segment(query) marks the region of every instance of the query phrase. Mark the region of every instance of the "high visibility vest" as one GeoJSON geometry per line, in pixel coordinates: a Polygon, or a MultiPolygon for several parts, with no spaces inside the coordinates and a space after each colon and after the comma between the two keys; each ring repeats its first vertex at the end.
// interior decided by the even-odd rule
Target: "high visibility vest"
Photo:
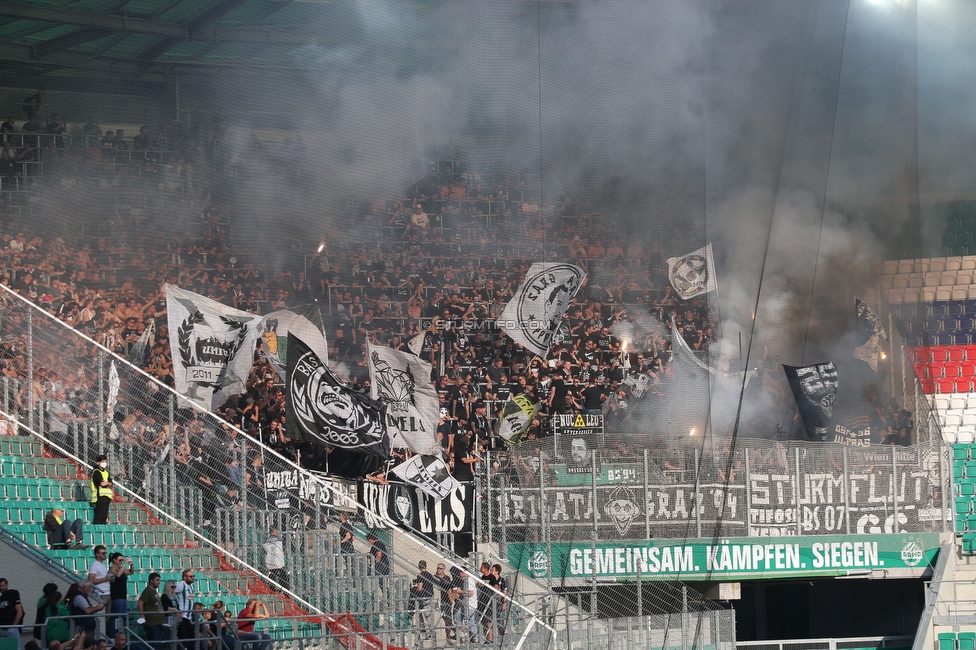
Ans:
{"type": "Polygon", "coordinates": [[[104,497],[113,498],[114,494],[111,487],[100,486],[100,483],[104,481],[110,481],[110,474],[108,470],[104,470],[96,467],[92,470],[90,487],[91,491],[91,503],[95,503],[99,497],[104,497]]]}

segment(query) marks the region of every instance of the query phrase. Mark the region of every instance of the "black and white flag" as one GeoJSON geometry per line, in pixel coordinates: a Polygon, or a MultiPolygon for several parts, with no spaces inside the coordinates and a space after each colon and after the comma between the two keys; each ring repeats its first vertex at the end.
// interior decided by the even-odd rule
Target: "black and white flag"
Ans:
{"type": "Polygon", "coordinates": [[[126,356],[127,361],[141,369],[146,365],[146,359],[148,354],[154,346],[156,330],[155,319],[151,319],[137,341],[133,345],[126,356]]]}
{"type": "Polygon", "coordinates": [[[394,475],[398,476],[408,484],[417,487],[433,498],[439,501],[450,495],[460,484],[451,474],[446,464],[439,456],[435,456],[418,454],[391,470],[394,475]]]}
{"type": "Polygon", "coordinates": [[[838,387],[838,376],[833,361],[804,367],[783,366],[785,371],[808,436],[811,440],[826,441],[838,387]]]}
{"type": "Polygon", "coordinates": [[[582,268],[566,263],[534,263],[526,274],[525,279],[501,313],[500,328],[517,343],[541,357],[545,358],[572,300],[580,289],[586,275],[582,268]]]}
{"type": "Polygon", "coordinates": [[[261,317],[229,307],[198,294],[167,284],[166,289],[168,323],[174,367],[175,388],[179,394],[211,410],[223,404],[230,395],[246,392],[245,384],[253,362],[253,353],[260,330],[261,317]]]}
{"type": "Polygon", "coordinates": [[[387,429],[392,436],[393,447],[405,447],[419,454],[438,454],[441,449],[437,436],[437,428],[439,417],[439,402],[436,390],[430,380],[432,369],[431,365],[413,354],[383,346],[367,344],[367,352],[372,398],[383,404],[387,429]]]}
{"type": "Polygon", "coordinates": [[[717,289],[717,282],[711,244],[709,243],[704,247],[685,255],[667,259],[669,271],[669,279],[678,296],[687,300],[717,289]]]}
{"type": "Polygon", "coordinates": [[[269,362],[280,377],[285,378],[287,362],[287,345],[289,332],[296,332],[324,362],[328,360],[328,348],[319,307],[316,302],[299,308],[273,311],[264,316],[262,323],[262,354],[269,362]]]}
{"type": "Polygon", "coordinates": [[[855,305],[857,317],[857,326],[859,346],[854,350],[853,357],[868,364],[876,372],[881,352],[881,341],[887,341],[888,337],[884,328],[876,315],[865,302],[855,298],[855,305]]]}
{"type": "Polygon", "coordinates": [[[540,410],[540,403],[534,401],[524,393],[511,396],[503,409],[498,421],[498,435],[511,444],[517,444],[529,429],[532,422],[540,410]]]}
{"type": "Polygon", "coordinates": [[[326,446],[352,449],[385,458],[390,456],[391,442],[383,423],[381,408],[366,395],[355,391],[339,379],[307,344],[292,331],[288,340],[287,381],[288,391],[287,416],[289,434],[293,433],[297,439],[326,446]]]}

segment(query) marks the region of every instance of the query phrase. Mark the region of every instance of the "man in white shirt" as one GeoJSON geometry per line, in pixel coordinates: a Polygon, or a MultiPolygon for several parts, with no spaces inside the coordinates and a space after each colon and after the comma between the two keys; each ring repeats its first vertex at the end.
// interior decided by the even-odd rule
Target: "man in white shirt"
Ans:
{"type": "MultiPolygon", "coordinates": [[[[105,563],[108,549],[103,545],[97,545],[94,549],[95,560],[90,565],[88,572],[88,580],[93,586],[88,598],[96,604],[101,603],[107,608],[110,602],[110,577],[108,567],[105,563]]],[[[98,633],[101,638],[105,638],[105,617],[98,617],[98,633]]]]}
{"type": "Polygon", "coordinates": [[[464,571],[461,576],[466,579],[467,626],[470,637],[471,643],[479,643],[479,627],[477,582],[475,577],[464,571]]]}
{"type": "MultiPolygon", "coordinates": [[[[190,641],[195,638],[194,627],[191,618],[194,600],[194,587],[195,575],[193,569],[187,569],[182,572],[182,580],[175,585],[174,592],[175,605],[178,611],[177,617],[179,621],[177,632],[178,639],[190,641]]],[[[186,648],[191,647],[189,643],[183,643],[186,648]]]]}

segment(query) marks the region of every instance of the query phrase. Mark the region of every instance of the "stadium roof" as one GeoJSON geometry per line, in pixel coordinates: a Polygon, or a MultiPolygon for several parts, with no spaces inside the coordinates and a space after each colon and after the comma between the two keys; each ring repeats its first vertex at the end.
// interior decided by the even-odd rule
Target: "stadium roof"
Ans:
{"type": "Polygon", "coordinates": [[[331,47],[356,40],[360,30],[355,3],[312,0],[3,0],[0,4],[0,71],[1,85],[27,87],[42,86],[78,90],[102,81],[128,84],[128,93],[141,86],[152,86],[170,76],[207,75],[231,67],[257,72],[293,67],[301,47],[312,45],[331,47]]]}

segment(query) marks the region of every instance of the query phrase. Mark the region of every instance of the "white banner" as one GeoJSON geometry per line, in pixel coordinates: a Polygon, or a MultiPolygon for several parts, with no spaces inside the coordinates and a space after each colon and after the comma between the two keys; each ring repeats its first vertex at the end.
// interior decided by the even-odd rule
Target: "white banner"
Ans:
{"type": "Polygon", "coordinates": [[[505,308],[499,321],[503,321],[501,329],[517,343],[541,357],[546,357],[564,315],[581,286],[586,275],[582,268],[567,263],[534,263],[526,274],[525,279],[505,308]]]}
{"type": "Polygon", "coordinates": [[[367,352],[371,386],[371,398],[384,404],[384,418],[387,431],[391,435],[393,447],[405,447],[419,454],[439,455],[441,448],[437,436],[437,426],[439,419],[439,403],[436,390],[430,380],[432,366],[409,352],[395,350],[389,347],[367,344],[367,352]]]}
{"type": "Polygon", "coordinates": [[[108,394],[106,410],[106,421],[111,425],[114,421],[114,411],[117,404],[120,385],[120,379],[117,368],[113,359],[110,365],[108,380],[108,394]]]}
{"type": "Polygon", "coordinates": [[[166,290],[169,332],[173,359],[175,386],[178,393],[210,410],[219,407],[230,395],[244,392],[246,379],[253,362],[253,354],[257,338],[260,334],[262,318],[257,315],[237,310],[195,293],[167,284],[166,290]]]}
{"type": "Polygon", "coordinates": [[[717,289],[717,282],[711,244],[709,243],[704,247],[685,255],[671,258],[667,260],[669,271],[669,279],[678,296],[686,300],[711,291],[717,289]]]}
{"type": "Polygon", "coordinates": [[[391,472],[409,484],[419,488],[436,500],[442,500],[453,492],[460,484],[451,474],[446,464],[439,456],[423,455],[416,455],[391,470],[391,472]]]}

